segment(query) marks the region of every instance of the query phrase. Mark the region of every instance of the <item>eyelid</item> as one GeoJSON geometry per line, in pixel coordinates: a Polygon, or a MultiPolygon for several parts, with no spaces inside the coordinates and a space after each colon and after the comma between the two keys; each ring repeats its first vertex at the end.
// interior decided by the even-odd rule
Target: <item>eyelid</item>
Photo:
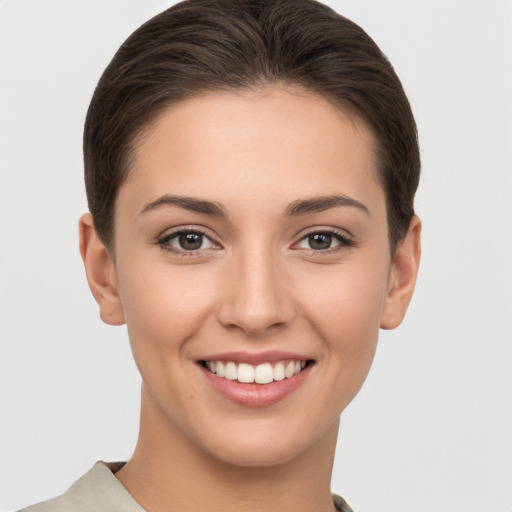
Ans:
{"type": "Polygon", "coordinates": [[[320,250],[302,248],[298,248],[295,250],[303,250],[317,254],[325,254],[343,249],[351,248],[356,246],[356,242],[352,234],[342,229],[331,227],[315,226],[317,227],[310,227],[302,231],[296,236],[296,241],[291,245],[293,250],[297,245],[308,237],[317,234],[326,234],[333,235],[338,240],[339,244],[331,248],[320,250]]]}
{"type": "Polygon", "coordinates": [[[178,226],[165,230],[154,239],[154,244],[169,252],[179,255],[187,256],[191,256],[213,250],[217,250],[222,247],[215,237],[208,233],[205,229],[200,226],[194,225],[185,225],[183,226],[178,226]],[[169,241],[183,233],[196,233],[201,235],[208,239],[212,243],[213,247],[205,248],[204,249],[190,250],[180,249],[169,244],[169,241]]]}

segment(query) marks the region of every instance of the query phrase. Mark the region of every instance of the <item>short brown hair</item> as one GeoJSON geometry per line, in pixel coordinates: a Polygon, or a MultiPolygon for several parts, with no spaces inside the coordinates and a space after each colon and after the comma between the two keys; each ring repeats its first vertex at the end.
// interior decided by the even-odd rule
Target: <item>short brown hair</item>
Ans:
{"type": "Polygon", "coordinates": [[[356,24],[315,0],[185,0],[164,11],[141,26],[122,44],[100,79],[88,109],[84,133],[85,180],[89,207],[99,236],[108,247],[113,240],[115,196],[129,173],[131,149],[142,127],[169,105],[205,92],[263,87],[275,83],[297,85],[322,96],[340,107],[355,111],[372,129],[377,141],[378,171],[386,195],[389,238],[392,252],[404,236],[414,213],[414,196],[419,182],[420,160],[415,121],[401,84],[390,63],[371,38],[356,24]]]}

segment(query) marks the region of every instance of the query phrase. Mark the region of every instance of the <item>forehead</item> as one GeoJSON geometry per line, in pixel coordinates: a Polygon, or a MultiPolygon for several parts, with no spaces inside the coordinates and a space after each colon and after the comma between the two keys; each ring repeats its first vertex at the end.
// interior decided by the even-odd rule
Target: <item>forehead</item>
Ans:
{"type": "Polygon", "coordinates": [[[215,193],[219,200],[231,200],[248,194],[262,199],[268,194],[269,188],[280,187],[282,200],[294,201],[296,194],[312,196],[335,192],[354,196],[367,195],[369,190],[382,194],[378,181],[374,137],[366,123],[351,113],[338,108],[324,98],[299,88],[272,87],[256,91],[242,91],[205,94],[179,103],[164,110],[142,133],[135,147],[133,163],[128,179],[121,189],[130,188],[131,194],[147,200],[164,192],[194,195],[215,193]]]}

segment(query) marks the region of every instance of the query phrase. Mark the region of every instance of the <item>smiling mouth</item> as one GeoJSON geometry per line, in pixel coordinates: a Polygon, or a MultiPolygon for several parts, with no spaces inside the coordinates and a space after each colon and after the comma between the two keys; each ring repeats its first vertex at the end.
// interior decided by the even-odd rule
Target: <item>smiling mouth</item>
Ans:
{"type": "Polygon", "coordinates": [[[242,383],[255,384],[269,384],[273,382],[289,379],[302,372],[302,370],[314,362],[311,360],[291,360],[271,362],[254,365],[247,363],[239,363],[232,361],[201,361],[200,364],[210,372],[221,378],[242,383]]]}

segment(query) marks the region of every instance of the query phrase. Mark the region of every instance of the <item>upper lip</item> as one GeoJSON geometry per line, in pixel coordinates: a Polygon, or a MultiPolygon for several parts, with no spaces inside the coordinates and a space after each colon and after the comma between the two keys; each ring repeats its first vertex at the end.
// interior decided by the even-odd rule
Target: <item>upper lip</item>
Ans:
{"type": "Polygon", "coordinates": [[[223,352],[223,353],[212,354],[201,358],[197,361],[232,361],[236,363],[246,363],[256,365],[268,362],[275,362],[285,360],[306,361],[312,358],[290,352],[274,350],[257,353],[252,353],[244,351],[223,352]]]}

